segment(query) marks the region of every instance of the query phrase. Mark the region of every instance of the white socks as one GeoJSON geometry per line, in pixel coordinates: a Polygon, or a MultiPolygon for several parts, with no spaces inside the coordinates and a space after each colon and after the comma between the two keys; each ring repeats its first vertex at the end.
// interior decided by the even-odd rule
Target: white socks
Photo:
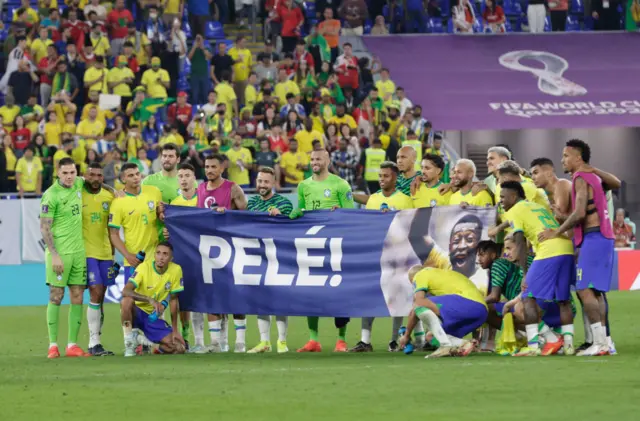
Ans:
{"type": "Polygon", "coordinates": [[[559,341],[559,339],[557,335],[550,329],[548,325],[543,322],[540,322],[539,327],[539,336],[543,337],[547,343],[555,343],[559,341]]]}
{"type": "Polygon", "coordinates": [[[402,327],[403,319],[403,317],[393,317],[392,320],[392,330],[391,341],[396,341],[398,340],[399,332],[400,327],[402,327]]]}
{"type": "Polygon", "coordinates": [[[245,342],[246,328],[246,319],[234,319],[234,325],[236,333],[236,344],[244,344],[245,342]]]}
{"type": "Polygon", "coordinates": [[[270,342],[270,329],[271,325],[270,316],[259,315],[257,316],[258,326],[260,337],[260,342],[270,342]]]}
{"type": "Polygon", "coordinates": [[[463,345],[464,344],[464,340],[450,335],[447,335],[448,338],[451,343],[451,346],[458,347],[463,345]]]}
{"type": "Polygon", "coordinates": [[[424,326],[420,318],[418,317],[419,319],[414,329],[414,336],[416,344],[415,345],[419,347],[424,345],[426,340],[425,337],[425,331],[424,326]]]}
{"type": "Polygon", "coordinates": [[[361,321],[361,341],[366,344],[370,344],[371,342],[371,332],[374,319],[375,318],[369,317],[363,317],[361,321]]]}
{"type": "Polygon", "coordinates": [[[204,314],[202,313],[191,312],[191,319],[195,341],[195,346],[204,346],[204,314]]]}
{"type": "Polygon", "coordinates": [[[607,346],[606,328],[599,322],[590,324],[594,340],[593,344],[601,346],[607,346]]]}
{"type": "Polygon", "coordinates": [[[447,346],[452,346],[451,342],[447,335],[443,329],[440,320],[436,314],[432,311],[425,308],[420,308],[423,309],[417,317],[427,326],[434,336],[438,341],[442,347],[447,346]]]}
{"type": "Polygon", "coordinates": [[[276,316],[276,322],[278,334],[278,341],[282,342],[286,342],[287,337],[288,325],[288,317],[286,316],[276,316]]]}
{"type": "Polygon", "coordinates": [[[584,329],[585,342],[588,343],[592,344],[594,342],[594,338],[592,333],[591,328],[590,322],[583,308],[583,312],[582,316],[584,329]]]}
{"type": "Polygon", "coordinates": [[[87,321],[89,332],[89,348],[93,347],[101,343],[100,333],[101,325],[101,315],[100,304],[90,302],[87,308],[87,321]]]}
{"type": "Polygon", "coordinates": [[[563,337],[565,346],[573,346],[574,328],[574,324],[569,324],[571,325],[562,325],[561,328],[561,333],[563,337]]]}
{"type": "Polygon", "coordinates": [[[539,337],[538,324],[537,323],[533,324],[525,325],[528,344],[528,347],[534,349],[538,349],[539,347],[539,337]]]}
{"type": "Polygon", "coordinates": [[[222,320],[221,319],[213,321],[209,321],[209,330],[211,342],[212,345],[220,345],[221,333],[222,320]]]}

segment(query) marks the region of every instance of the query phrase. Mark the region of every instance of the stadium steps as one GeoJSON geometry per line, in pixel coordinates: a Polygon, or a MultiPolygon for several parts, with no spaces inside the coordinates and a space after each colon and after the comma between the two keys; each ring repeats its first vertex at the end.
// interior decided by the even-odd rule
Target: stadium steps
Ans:
{"type": "Polygon", "coordinates": [[[257,31],[257,37],[255,43],[253,40],[253,31],[250,27],[241,28],[234,24],[225,24],[224,27],[225,38],[235,43],[236,37],[241,35],[246,37],[247,41],[247,48],[252,52],[253,58],[253,62],[256,63],[257,54],[264,50],[264,45],[263,28],[262,23],[256,23],[257,31]]]}
{"type": "Polygon", "coordinates": [[[485,145],[468,144],[466,147],[467,149],[467,158],[473,161],[476,167],[476,175],[478,180],[482,180],[487,177],[488,173],[487,162],[487,146],[485,145]]]}

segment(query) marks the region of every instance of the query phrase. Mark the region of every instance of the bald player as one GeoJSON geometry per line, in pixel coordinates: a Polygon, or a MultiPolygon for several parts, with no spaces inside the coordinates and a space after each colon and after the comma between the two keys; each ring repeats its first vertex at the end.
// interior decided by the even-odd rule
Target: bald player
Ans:
{"type": "MultiPolygon", "coordinates": [[[[313,174],[298,185],[298,208],[291,212],[289,218],[294,219],[300,217],[305,210],[332,210],[338,208],[354,208],[353,196],[349,183],[328,171],[329,161],[330,163],[328,151],[324,150],[315,150],[311,152],[310,163],[313,174]]],[[[303,348],[298,349],[298,352],[321,352],[322,348],[318,340],[318,333],[319,317],[307,317],[310,334],[310,339],[303,348]]],[[[350,318],[335,318],[335,324],[339,332],[334,352],[347,352],[346,329],[350,318]]]]}
{"type": "Polygon", "coordinates": [[[452,178],[452,185],[458,190],[452,194],[449,201],[449,205],[477,206],[482,207],[490,207],[494,205],[493,199],[489,193],[484,190],[475,195],[472,194],[473,180],[476,174],[476,168],[474,162],[468,159],[459,159],[454,168],[452,178]]]}
{"type": "MultiPolygon", "coordinates": [[[[421,171],[417,171],[415,168],[417,158],[417,154],[414,148],[410,146],[404,146],[397,152],[397,166],[400,173],[397,178],[396,185],[396,189],[406,195],[411,196],[412,183],[417,183],[416,188],[419,188],[420,178],[422,175],[421,171]]],[[[366,205],[369,199],[369,195],[363,194],[355,194],[354,199],[357,203],[366,205]]]]}

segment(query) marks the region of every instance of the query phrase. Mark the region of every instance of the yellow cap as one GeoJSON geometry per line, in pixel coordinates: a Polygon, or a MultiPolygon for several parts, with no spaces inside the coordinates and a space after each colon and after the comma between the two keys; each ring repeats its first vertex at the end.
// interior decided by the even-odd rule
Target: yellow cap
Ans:
{"type": "Polygon", "coordinates": [[[151,64],[152,66],[156,65],[160,65],[161,63],[161,61],[159,57],[153,57],[151,60],[151,64]]]}

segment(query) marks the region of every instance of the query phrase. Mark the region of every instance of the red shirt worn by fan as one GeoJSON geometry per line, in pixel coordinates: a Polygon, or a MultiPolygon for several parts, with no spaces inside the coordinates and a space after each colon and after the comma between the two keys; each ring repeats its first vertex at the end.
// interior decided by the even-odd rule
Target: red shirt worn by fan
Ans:
{"type": "Polygon", "coordinates": [[[337,58],[335,66],[338,76],[338,82],[341,88],[343,88],[347,86],[351,86],[354,90],[359,87],[358,66],[357,58],[354,56],[347,57],[343,54],[337,58]]]}
{"type": "Polygon", "coordinates": [[[169,120],[173,125],[177,121],[181,121],[187,126],[191,120],[192,116],[192,105],[186,103],[183,107],[175,103],[170,105],[167,114],[169,120]]]}
{"type": "Polygon", "coordinates": [[[282,23],[282,27],[281,34],[282,37],[295,37],[299,36],[299,32],[297,29],[298,25],[303,22],[303,16],[301,11],[299,7],[295,7],[289,8],[283,3],[279,3],[278,14],[282,23]]]}

